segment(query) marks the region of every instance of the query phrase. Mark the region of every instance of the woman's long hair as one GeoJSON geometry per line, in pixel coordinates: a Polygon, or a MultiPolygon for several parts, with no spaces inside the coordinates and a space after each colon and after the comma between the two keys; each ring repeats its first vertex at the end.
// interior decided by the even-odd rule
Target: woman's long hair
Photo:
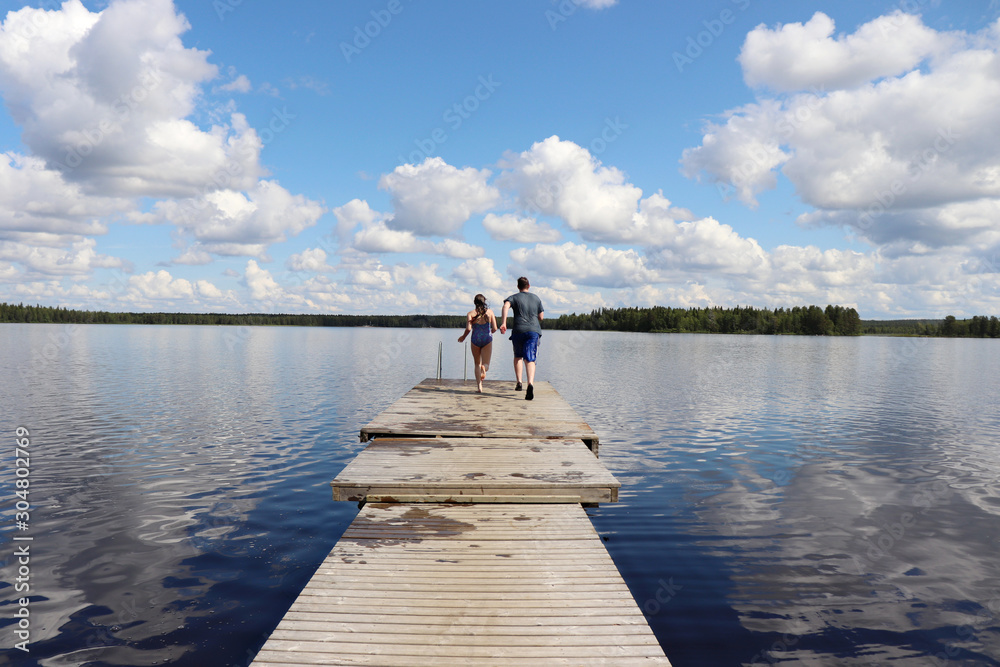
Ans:
{"type": "Polygon", "coordinates": [[[474,303],[477,314],[476,320],[486,316],[486,312],[488,307],[486,297],[482,294],[477,294],[474,298],[474,303]]]}

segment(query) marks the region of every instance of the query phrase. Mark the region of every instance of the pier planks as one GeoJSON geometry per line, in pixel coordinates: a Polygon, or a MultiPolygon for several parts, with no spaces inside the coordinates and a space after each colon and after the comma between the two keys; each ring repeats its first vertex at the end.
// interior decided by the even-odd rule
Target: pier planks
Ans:
{"type": "Polygon", "coordinates": [[[302,592],[254,661],[254,667],[287,667],[291,665],[670,665],[582,507],[576,504],[544,505],[481,505],[372,503],[366,505],[302,592]]]}
{"type": "Polygon", "coordinates": [[[553,497],[562,502],[595,503],[616,501],[620,484],[579,439],[471,438],[379,438],[374,440],[331,482],[334,500],[369,501],[392,500],[413,502],[423,499],[457,502],[552,502],[553,497]]]}
{"type": "Polygon", "coordinates": [[[546,381],[534,384],[534,400],[524,400],[524,391],[514,391],[514,382],[486,380],[483,394],[476,393],[475,382],[449,379],[431,379],[422,381],[360,430],[361,442],[380,437],[418,436],[512,438],[532,438],[536,439],[563,438],[582,440],[596,456],[598,449],[598,437],[567,402],[546,381]]]}
{"type": "Polygon", "coordinates": [[[511,382],[487,381],[482,395],[470,381],[425,379],[360,430],[367,447],[331,483],[335,499],[367,502],[252,662],[254,667],[288,667],[308,665],[455,666],[670,665],[580,503],[617,501],[619,482],[597,461],[598,436],[546,382],[535,384],[535,400],[527,401],[511,382]]]}

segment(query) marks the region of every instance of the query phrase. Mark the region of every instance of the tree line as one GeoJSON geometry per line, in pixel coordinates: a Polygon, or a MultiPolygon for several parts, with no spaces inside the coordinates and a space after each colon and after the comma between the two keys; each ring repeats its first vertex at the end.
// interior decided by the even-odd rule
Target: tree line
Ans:
{"type": "MultiPolygon", "coordinates": [[[[829,305],[824,308],[811,305],[772,309],[748,306],[691,308],[655,307],[600,308],[584,314],[575,313],[544,320],[543,327],[551,329],[672,333],[692,333],[832,335],[892,335],[1000,338],[1000,321],[997,317],[978,316],[961,320],[950,315],[940,320],[861,320],[855,308],[829,305]]],[[[161,325],[170,324],[239,326],[302,326],[444,328],[463,328],[465,323],[463,315],[392,315],[168,313],[90,311],[34,305],[0,303],[0,322],[135,324],[161,325]]]]}
{"type": "Polygon", "coordinates": [[[658,306],[649,308],[605,308],[594,310],[589,314],[562,315],[552,323],[552,328],[677,333],[707,333],[752,334],[858,335],[862,333],[862,321],[854,308],[830,305],[824,309],[814,306],[772,309],[739,306],[732,308],[713,307],[697,308],[679,308],[658,306]]]}
{"type": "Polygon", "coordinates": [[[404,315],[282,314],[255,313],[239,314],[209,313],[133,312],[90,311],[34,305],[0,303],[0,322],[78,323],[163,325],[174,324],[194,325],[269,326],[407,327],[416,328],[426,327],[441,328],[464,327],[464,316],[440,315],[404,315]]]}

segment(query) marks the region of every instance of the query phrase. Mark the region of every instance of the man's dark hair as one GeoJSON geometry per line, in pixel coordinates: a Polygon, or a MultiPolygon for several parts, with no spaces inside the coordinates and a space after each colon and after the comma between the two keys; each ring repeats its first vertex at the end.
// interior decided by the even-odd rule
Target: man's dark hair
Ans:
{"type": "Polygon", "coordinates": [[[531,287],[527,277],[522,276],[518,278],[517,282],[517,286],[518,290],[522,290],[531,287]]]}

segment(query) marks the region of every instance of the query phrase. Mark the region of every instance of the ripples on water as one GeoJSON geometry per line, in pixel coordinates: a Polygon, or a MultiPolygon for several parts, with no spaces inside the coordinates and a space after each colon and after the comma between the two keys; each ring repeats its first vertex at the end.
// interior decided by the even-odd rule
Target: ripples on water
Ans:
{"type": "MultiPolygon", "coordinates": [[[[602,459],[622,482],[621,501],[587,511],[674,665],[851,665],[1000,665],[1000,466],[997,341],[617,334],[546,331],[540,352],[539,379],[549,380],[600,435],[602,459]]],[[[444,376],[463,377],[462,350],[449,330],[0,325],[0,362],[8,372],[0,413],[12,463],[14,426],[32,429],[32,653],[0,652],[24,665],[246,665],[357,511],[355,504],[332,502],[329,482],[358,451],[358,429],[422,378],[434,375],[438,341],[445,341],[444,376]]],[[[1,478],[3,598],[17,599],[12,587],[13,474],[1,478]]],[[[499,338],[490,378],[511,378],[509,343],[499,338]]],[[[15,629],[6,614],[2,637],[15,629]]]]}

